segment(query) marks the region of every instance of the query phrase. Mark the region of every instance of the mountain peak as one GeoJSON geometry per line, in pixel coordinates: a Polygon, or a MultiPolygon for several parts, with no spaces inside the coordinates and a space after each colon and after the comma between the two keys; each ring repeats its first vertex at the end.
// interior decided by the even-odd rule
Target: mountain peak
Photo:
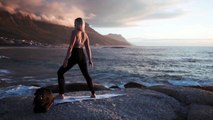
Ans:
{"type": "Polygon", "coordinates": [[[126,42],[128,41],[120,34],[116,34],[110,33],[107,35],[105,35],[105,36],[119,41],[126,42]]]}

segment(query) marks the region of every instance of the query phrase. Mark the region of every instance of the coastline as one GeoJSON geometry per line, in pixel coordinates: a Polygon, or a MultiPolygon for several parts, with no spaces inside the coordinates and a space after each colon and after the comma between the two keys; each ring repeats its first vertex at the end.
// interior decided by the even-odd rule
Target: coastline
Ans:
{"type": "MultiPolygon", "coordinates": [[[[113,98],[104,99],[98,100],[92,100],[60,104],[52,107],[51,110],[46,113],[42,114],[37,114],[33,113],[33,107],[32,103],[34,95],[27,95],[15,97],[11,97],[0,99],[0,113],[2,119],[42,119],[60,119],[64,120],[69,119],[90,119],[96,120],[100,119],[127,120],[133,119],[154,120],[201,120],[209,120],[213,119],[213,92],[205,90],[199,88],[175,86],[160,86],[146,87],[141,84],[131,82],[126,84],[125,83],[125,88],[120,88],[115,86],[110,89],[100,89],[95,93],[99,94],[112,93],[121,94],[125,94],[125,96],[120,96],[113,98]]],[[[68,91],[66,95],[76,96],[85,95],[89,95],[89,91],[85,91],[85,88],[83,91],[79,90],[78,91],[74,90],[72,92],[68,91]]]]}

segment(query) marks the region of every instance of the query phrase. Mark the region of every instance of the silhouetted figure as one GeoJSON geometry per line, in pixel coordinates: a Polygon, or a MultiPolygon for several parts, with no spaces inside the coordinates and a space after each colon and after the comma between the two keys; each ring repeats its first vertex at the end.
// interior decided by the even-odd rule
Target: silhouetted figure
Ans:
{"type": "Polygon", "coordinates": [[[64,73],[68,71],[70,69],[76,64],[78,64],[83,75],[87,82],[89,88],[91,92],[91,97],[95,98],[95,92],[93,87],[93,83],[91,78],[88,72],[85,54],[84,53],[83,48],[85,45],[87,55],[89,59],[89,65],[93,66],[91,51],[90,46],[90,42],[87,34],[85,31],[85,24],[82,18],[76,18],[74,24],[75,24],[75,28],[72,32],[70,42],[65,59],[62,66],[59,69],[57,73],[58,75],[59,94],[59,97],[63,99],[64,97],[64,85],[65,87],[64,73]]]}

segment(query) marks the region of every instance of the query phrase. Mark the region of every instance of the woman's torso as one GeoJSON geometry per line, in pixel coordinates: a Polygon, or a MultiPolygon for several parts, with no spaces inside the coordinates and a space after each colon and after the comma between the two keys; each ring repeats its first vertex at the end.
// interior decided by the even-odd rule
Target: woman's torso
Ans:
{"type": "Polygon", "coordinates": [[[76,34],[75,35],[76,39],[74,44],[74,48],[83,48],[86,40],[87,40],[87,34],[85,32],[76,30],[76,34]]]}

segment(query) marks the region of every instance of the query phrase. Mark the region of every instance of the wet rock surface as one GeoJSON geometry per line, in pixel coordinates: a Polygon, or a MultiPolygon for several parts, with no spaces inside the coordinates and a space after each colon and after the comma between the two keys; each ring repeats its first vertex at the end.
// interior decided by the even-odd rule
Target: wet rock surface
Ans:
{"type": "MultiPolygon", "coordinates": [[[[6,98],[0,100],[0,115],[2,120],[9,120],[13,119],[20,120],[54,120],[52,119],[59,120],[81,119],[90,120],[142,120],[213,120],[213,93],[209,91],[203,90],[199,88],[189,87],[167,86],[141,87],[139,89],[137,84],[134,88],[117,89],[111,90],[106,90],[96,91],[97,94],[104,94],[109,93],[124,94],[123,96],[119,96],[105,99],[88,100],[79,102],[74,102],[66,103],[55,105],[46,113],[37,114],[33,113],[33,107],[32,103],[34,95],[27,96],[23,96],[6,98]]],[[[90,95],[90,91],[78,91],[76,92],[69,92],[65,95],[77,96],[90,95]]]]}
{"type": "MultiPolygon", "coordinates": [[[[124,90],[108,91],[97,91],[97,94],[116,93],[125,94],[124,96],[120,96],[107,99],[95,100],[82,101],[80,102],[66,103],[53,106],[47,113],[37,114],[33,113],[33,107],[32,103],[33,99],[33,96],[25,96],[19,97],[7,98],[0,100],[0,111],[1,119],[7,120],[16,119],[21,119],[19,120],[27,119],[34,120],[32,119],[49,120],[57,119],[64,120],[77,119],[100,120],[98,119],[106,120],[113,119],[119,120],[124,119],[129,120],[127,119],[135,120],[133,119],[156,120],[162,119],[165,120],[175,119],[178,115],[178,110],[180,110],[180,103],[173,98],[161,93],[154,91],[150,90],[130,89],[122,89],[124,90]]],[[[67,95],[72,95],[76,96],[81,95],[87,95],[91,94],[87,91],[82,91],[80,92],[67,93],[67,95]]]]}

